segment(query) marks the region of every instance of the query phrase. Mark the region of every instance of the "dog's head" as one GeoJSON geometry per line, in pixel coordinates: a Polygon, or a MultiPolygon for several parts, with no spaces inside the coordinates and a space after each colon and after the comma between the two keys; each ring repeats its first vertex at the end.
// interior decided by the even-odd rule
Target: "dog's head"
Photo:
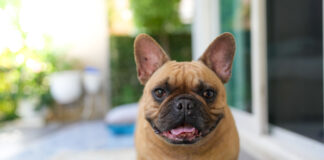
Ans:
{"type": "Polygon", "coordinates": [[[192,144],[202,139],[213,131],[221,121],[224,115],[224,107],[227,107],[225,90],[224,85],[231,77],[231,71],[235,48],[235,41],[233,37],[230,33],[224,33],[218,37],[212,42],[198,61],[186,62],[181,62],[171,61],[167,55],[159,45],[149,35],[141,34],[135,39],[135,59],[137,66],[138,79],[145,87],[144,89],[142,107],[144,107],[144,114],[146,119],[155,133],[160,137],[170,143],[177,144],[192,144]]]}

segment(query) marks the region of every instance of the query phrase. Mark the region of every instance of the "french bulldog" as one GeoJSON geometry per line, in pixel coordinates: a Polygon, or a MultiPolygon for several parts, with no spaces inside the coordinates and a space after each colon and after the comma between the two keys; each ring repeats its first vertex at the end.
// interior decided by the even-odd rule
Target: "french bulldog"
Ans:
{"type": "Polygon", "coordinates": [[[155,40],[146,34],[141,34],[137,36],[134,42],[134,50],[135,60],[137,67],[138,79],[144,86],[143,94],[139,102],[139,112],[136,125],[135,138],[135,143],[138,160],[234,160],[238,158],[239,150],[239,138],[235,123],[231,112],[226,100],[226,93],[224,84],[230,80],[232,66],[235,50],[235,40],[231,33],[223,33],[214,40],[208,47],[198,61],[184,62],[178,62],[170,60],[170,58],[155,40]]]}

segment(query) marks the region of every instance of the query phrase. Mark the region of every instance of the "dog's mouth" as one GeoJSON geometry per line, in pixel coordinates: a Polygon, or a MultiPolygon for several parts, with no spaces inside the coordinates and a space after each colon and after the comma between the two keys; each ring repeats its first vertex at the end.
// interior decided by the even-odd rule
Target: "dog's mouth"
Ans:
{"type": "Polygon", "coordinates": [[[168,142],[174,144],[193,144],[197,142],[210,133],[216,128],[223,117],[222,115],[221,115],[212,126],[207,129],[203,129],[201,130],[189,124],[183,124],[176,127],[172,129],[165,131],[161,132],[153,123],[150,123],[155,133],[162,137],[164,139],[168,142]]]}
{"type": "Polygon", "coordinates": [[[191,144],[196,142],[201,136],[202,138],[202,132],[200,131],[196,128],[190,125],[184,124],[186,125],[179,126],[173,129],[166,131],[160,133],[159,136],[160,135],[168,141],[175,144],[191,144]]]}

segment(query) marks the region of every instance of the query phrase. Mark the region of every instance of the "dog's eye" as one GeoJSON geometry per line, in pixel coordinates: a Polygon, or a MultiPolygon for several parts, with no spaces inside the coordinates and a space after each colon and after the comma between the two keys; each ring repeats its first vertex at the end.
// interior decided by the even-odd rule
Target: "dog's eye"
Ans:
{"type": "Polygon", "coordinates": [[[154,95],[158,98],[162,98],[166,95],[166,91],[165,90],[161,88],[158,88],[154,90],[154,95]]]}
{"type": "Polygon", "coordinates": [[[213,98],[215,94],[215,92],[213,90],[209,89],[203,92],[203,97],[207,99],[213,98]]]}

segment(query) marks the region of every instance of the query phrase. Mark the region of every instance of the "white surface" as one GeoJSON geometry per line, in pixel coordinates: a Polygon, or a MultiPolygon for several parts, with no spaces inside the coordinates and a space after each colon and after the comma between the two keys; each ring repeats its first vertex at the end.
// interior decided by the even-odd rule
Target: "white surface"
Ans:
{"type": "Polygon", "coordinates": [[[68,104],[73,102],[77,100],[80,96],[82,92],[81,83],[81,79],[79,71],[65,71],[61,72],[53,73],[50,77],[50,91],[53,97],[58,103],[63,104],[68,104]]]}
{"type": "MultiPolygon", "coordinates": [[[[17,160],[63,160],[67,159],[76,160],[102,160],[100,159],[114,160],[118,159],[122,160],[135,159],[134,140],[132,135],[118,136],[110,133],[107,129],[105,123],[98,121],[91,121],[89,122],[85,122],[73,124],[59,129],[46,129],[47,135],[43,134],[40,138],[39,135],[31,136],[26,137],[28,140],[17,150],[17,146],[10,145],[9,141],[11,137],[4,136],[0,144],[0,148],[4,151],[0,155],[0,159],[17,160]],[[16,149],[17,151],[8,154],[9,149],[16,149]],[[7,152],[7,155],[3,154],[7,152]]],[[[239,157],[240,160],[254,160],[254,158],[243,149],[241,149],[239,157]]],[[[22,132],[25,134],[18,134],[25,137],[26,132],[22,132]]],[[[1,133],[0,138],[1,140],[1,133]]]]}
{"type": "MultiPolygon", "coordinates": [[[[57,154],[50,158],[50,160],[135,160],[136,158],[136,154],[135,149],[131,148],[133,149],[124,149],[104,150],[98,150],[78,152],[74,151],[65,151],[57,154]]],[[[243,150],[241,150],[239,156],[238,160],[255,160],[255,157],[253,157],[243,150]]]]}
{"type": "Polygon", "coordinates": [[[84,71],[83,76],[83,82],[86,92],[90,94],[94,94],[98,93],[101,86],[101,76],[99,71],[93,72],[88,71],[84,71]]]}
{"type": "Polygon", "coordinates": [[[22,0],[22,9],[20,17],[20,22],[22,29],[32,35],[46,34],[50,36],[56,48],[63,48],[66,53],[71,57],[77,58],[84,64],[99,67],[103,72],[107,71],[108,56],[108,27],[107,22],[108,20],[107,15],[106,0],[28,0],[22,0]]]}
{"type": "Polygon", "coordinates": [[[136,158],[135,150],[133,149],[116,149],[112,150],[104,150],[84,151],[80,152],[74,151],[64,151],[53,156],[50,160],[135,160],[136,158]]]}
{"type": "Polygon", "coordinates": [[[194,5],[194,15],[192,27],[192,42],[193,56],[193,60],[197,60],[203,53],[207,48],[208,46],[212,41],[214,39],[220,34],[220,19],[219,0],[196,0],[194,5]]]}
{"type": "MultiPolygon", "coordinates": [[[[117,136],[111,133],[107,128],[105,123],[101,121],[86,121],[88,122],[83,122],[72,124],[58,130],[47,135],[44,135],[36,140],[32,142],[28,142],[24,144],[23,148],[20,149],[19,152],[6,158],[9,160],[47,160],[56,155],[67,152],[79,152],[81,153],[91,151],[93,151],[123,149],[133,148],[134,144],[134,139],[133,135],[119,135],[117,136]]],[[[8,147],[4,142],[3,147],[8,147]]],[[[2,157],[1,153],[0,157],[2,157]]]]}
{"type": "Polygon", "coordinates": [[[310,159],[315,160],[320,159],[324,159],[324,144],[315,141],[297,134],[290,131],[285,130],[278,127],[272,127],[272,131],[270,135],[259,134],[255,124],[255,118],[248,113],[237,109],[231,108],[239,133],[241,149],[242,148],[254,156],[258,159],[267,160],[282,160],[280,159],[289,160],[308,160],[310,159]]]}
{"type": "Polygon", "coordinates": [[[136,103],[131,103],[133,104],[128,104],[120,106],[117,107],[113,109],[108,112],[105,118],[105,122],[109,124],[125,124],[134,123],[136,120],[138,109],[138,104],[136,103]]]}
{"type": "MultiPolygon", "coordinates": [[[[104,106],[109,106],[108,102],[110,97],[108,92],[109,80],[109,52],[108,48],[109,42],[107,1],[105,0],[22,0],[21,6],[22,6],[21,12],[19,18],[19,22],[23,30],[28,33],[27,38],[30,36],[38,38],[42,34],[49,36],[55,50],[59,52],[64,52],[67,56],[68,59],[77,59],[83,65],[98,67],[101,71],[104,84],[102,86],[104,92],[104,96],[109,98],[103,100],[104,106]]],[[[37,40],[35,44],[40,44],[37,40]]]]}
{"type": "Polygon", "coordinates": [[[267,80],[267,56],[266,31],[266,0],[252,0],[251,3],[251,56],[252,90],[252,111],[254,115],[255,119],[255,123],[257,130],[258,134],[268,134],[269,129],[268,120],[268,101],[267,96],[268,98],[267,89],[268,85],[267,80]]]}

